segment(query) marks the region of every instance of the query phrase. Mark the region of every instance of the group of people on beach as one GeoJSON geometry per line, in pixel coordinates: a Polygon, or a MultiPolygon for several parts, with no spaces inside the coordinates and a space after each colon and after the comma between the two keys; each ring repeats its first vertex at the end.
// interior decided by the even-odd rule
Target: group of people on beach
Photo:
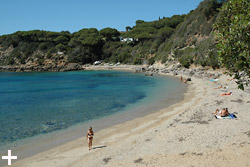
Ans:
{"type": "MultiPolygon", "coordinates": [[[[90,151],[92,149],[92,145],[94,133],[92,129],[92,127],[90,127],[88,131],[86,137],[87,142],[88,140],[88,146],[90,151]]],[[[229,116],[230,114],[228,110],[228,108],[223,108],[222,110],[216,109],[215,113],[213,114],[217,116],[224,117],[229,116]]],[[[225,93],[221,94],[221,96],[230,95],[232,95],[232,92],[227,92],[229,93],[225,93]]],[[[183,81],[183,77],[181,75],[180,79],[182,83],[183,82],[185,83],[188,81],[186,80],[183,81]]],[[[214,89],[218,89],[223,88],[222,85],[219,87],[214,89]]]]}
{"type": "MultiPolygon", "coordinates": [[[[226,117],[230,115],[229,110],[228,112],[228,108],[223,108],[222,110],[216,109],[216,110],[214,114],[215,116],[226,117]]],[[[228,93],[223,93],[219,95],[221,96],[225,96],[232,95],[232,92],[226,92],[228,93]]],[[[224,87],[221,85],[220,86],[220,87],[213,88],[216,89],[220,89],[224,87]]],[[[225,89],[229,87],[227,86],[225,87],[223,88],[225,89]]]]}
{"type": "MultiPolygon", "coordinates": [[[[231,114],[228,112],[228,108],[223,108],[222,110],[216,109],[215,113],[214,114],[214,115],[224,117],[228,116],[231,114]]],[[[232,92],[228,92],[226,93],[220,94],[220,96],[232,95],[232,92]]],[[[219,89],[224,87],[221,85],[220,87],[214,89],[219,89]]]]}
{"type": "Polygon", "coordinates": [[[225,117],[231,114],[228,112],[228,108],[223,108],[222,110],[216,109],[215,113],[213,114],[215,115],[223,117],[225,117]]]}

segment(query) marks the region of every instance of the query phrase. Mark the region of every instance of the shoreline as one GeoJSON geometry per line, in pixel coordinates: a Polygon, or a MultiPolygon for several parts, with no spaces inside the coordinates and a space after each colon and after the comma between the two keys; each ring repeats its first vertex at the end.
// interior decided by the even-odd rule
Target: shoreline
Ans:
{"type": "MultiPolygon", "coordinates": [[[[76,140],[83,137],[85,132],[84,129],[87,130],[90,124],[94,125],[95,130],[96,132],[110,127],[116,125],[121,124],[125,122],[130,121],[139,117],[143,117],[147,115],[157,111],[163,108],[165,108],[166,104],[160,104],[163,102],[158,102],[156,98],[152,103],[144,105],[146,104],[140,102],[136,104],[132,104],[134,107],[131,108],[131,106],[125,111],[106,116],[102,118],[95,119],[88,122],[80,123],[69,128],[48,134],[43,134],[26,139],[22,139],[16,143],[9,145],[13,147],[3,147],[3,150],[9,150],[6,148],[12,148],[12,151],[19,157],[18,161],[22,161],[24,159],[33,156],[31,155],[42,153],[59,146],[71,141],[76,140]],[[145,110],[148,112],[143,112],[145,110]],[[32,147],[29,146],[32,145],[32,147]]],[[[174,96],[175,98],[171,97],[168,98],[168,102],[167,106],[174,104],[182,100],[183,96],[174,96]]],[[[133,72],[133,68],[126,68],[123,70],[114,70],[117,71],[126,71],[133,72]]],[[[185,92],[184,84],[184,88],[180,89],[180,93],[185,92]]],[[[0,161],[0,166],[6,162],[0,161]]],[[[1,151],[1,154],[5,155],[5,152],[1,151]]],[[[99,70],[105,70],[104,68],[99,70]]],[[[177,80],[176,78],[173,79],[177,80]]],[[[157,76],[160,77],[162,76],[157,76]]]]}
{"type": "MultiPolygon", "coordinates": [[[[218,83],[211,82],[206,78],[192,77],[192,81],[189,85],[183,101],[154,113],[128,121],[122,124],[115,125],[110,128],[104,129],[95,134],[94,143],[94,150],[88,151],[86,142],[81,138],[41,153],[20,161],[14,162],[13,166],[38,166],[81,166],[85,164],[84,166],[135,166],[139,165],[146,166],[166,166],[167,164],[171,166],[214,166],[218,165],[225,166],[243,166],[250,163],[250,144],[249,139],[250,135],[249,122],[250,117],[248,109],[250,106],[250,97],[248,93],[236,89],[236,85],[230,81],[226,81],[229,77],[222,75],[218,83]],[[212,114],[216,108],[221,108],[226,106],[231,111],[236,111],[238,118],[234,120],[216,120],[212,114]],[[216,89],[220,84],[228,85],[230,90],[233,90],[233,95],[229,97],[222,97],[218,94],[228,90],[216,89]],[[248,112],[247,116],[242,115],[241,111],[248,112]],[[235,150],[237,150],[237,157],[234,158],[235,150]],[[245,96],[243,100],[237,100],[245,96]],[[222,130],[218,132],[218,126],[222,130]],[[231,103],[241,104],[241,106],[237,105],[231,103]]],[[[191,76],[180,74],[186,78],[191,76]]]]}

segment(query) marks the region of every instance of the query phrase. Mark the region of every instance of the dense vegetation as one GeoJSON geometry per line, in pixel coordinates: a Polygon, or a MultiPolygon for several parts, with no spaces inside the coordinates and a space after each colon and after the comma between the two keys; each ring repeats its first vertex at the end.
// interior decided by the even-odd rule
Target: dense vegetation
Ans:
{"type": "Polygon", "coordinates": [[[150,64],[154,63],[155,59],[155,55],[157,51],[159,46],[167,40],[175,31],[177,25],[183,22],[185,15],[176,15],[169,18],[159,18],[159,20],[151,22],[146,22],[142,20],[137,20],[135,26],[131,28],[127,28],[127,32],[121,34],[122,37],[127,38],[131,38],[134,40],[129,42],[124,43],[118,42],[113,42],[105,43],[103,50],[105,57],[109,57],[108,60],[112,62],[116,62],[119,61],[124,63],[137,64],[147,63],[150,64]]]}
{"type": "Polygon", "coordinates": [[[214,40],[214,37],[212,33],[212,26],[215,21],[219,11],[217,9],[221,7],[222,3],[215,0],[206,0],[201,2],[197,9],[193,11],[186,15],[185,20],[177,28],[175,33],[171,37],[171,38],[161,45],[158,50],[157,55],[157,59],[168,62],[172,60],[178,60],[183,66],[188,67],[193,63],[198,65],[207,66],[211,66],[214,68],[218,68],[219,66],[217,58],[217,53],[214,40]]]}
{"type": "Polygon", "coordinates": [[[2,60],[0,64],[24,64],[28,62],[39,61],[39,65],[43,63],[45,59],[50,59],[59,52],[62,52],[67,55],[67,61],[84,64],[91,63],[97,60],[104,60],[110,62],[118,62],[136,64],[141,64],[143,59],[147,59],[147,55],[149,52],[154,53],[157,49],[158,45],[163,42],[173,34],[177,25],[183,21],[184,16],[177,16],[179,15],[168,18],[164,18],[151,22],[145,22],[140,20],[136,21],[136,25],[128,31],[121,34],[115,29],[109,28],[105,28],[99,31],[95,28],[83,29],[72,34],[66,31],[60,32],[52,32],[36,30],[30,31],[21,31],[8,35],[1,36],[0,39],[1,50],[4,51],[11,47],[13,48],[7,58],[2,60]],[[120,37],[127,37],[132,38],[132,41],[126,42],[121,42],[120,37]]]}
{"type": "MultiPolygon", "coordinates": [[[[85,64],[92,63],[97,60],[102,60],[105,62],[133,64],[152,64],[156,61],[167,64],[171,63],[172,61],[179,62],[185,67],[189,67],[192,64],[217,68],[221,66],[217,53],[216,43],[212,29],[215,22],[220,11],[219,10],[226,0],[203,0],[196,9],[191,11],[186,15],[175,15],[171,17],[162,17],[155,21],[147,22],[143,20],[137,20],[134,27],[126,26],[126,32],[119,32],[115,29],[111,28],[105,28],[99,31],[95,28],[83,29],[75,33],[71,33],[67,31],[57,32],[42,31],[38,30],[26,31],[20,31],[12,34],[0,36],[0,65],[8,65],[31,64],[43,65],[47,63],[61,64],[74,63],[85,64]]],[[[223,17],[227,17],[226,12],[223,15],[223,11],[229,10],[224,7],[221,12],[219,22],[223,21],[223,17]]],[[[247,3],[250,0],[242,0],[247,3]]],[[[228,64],[225,60],[224,64],[228,64]]],[[[247,8],[245,11],[249,11],[247,8]]],[[[237,22],[236,18],[234,21],[237,22]]]]}
{"type": "Polygon", "coordinates": [[[218,44],[217,44],[220,61],[222,65],[226,67],[237,80],[239,88],[244,89],[244,85],[247,85],[250,81],[249,82],[250,70],[250,0],[229,0],[222,8],[219,16],[215,25],[214,26],[214,30],[218,44]]]}

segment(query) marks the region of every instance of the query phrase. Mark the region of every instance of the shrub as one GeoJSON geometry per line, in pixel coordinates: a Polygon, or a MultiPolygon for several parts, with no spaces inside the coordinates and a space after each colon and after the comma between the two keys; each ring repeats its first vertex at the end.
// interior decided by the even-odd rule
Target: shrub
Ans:
{"type": "Polygon", "coordinates": [[[190,55],[185,55],[181,56],[181,58],[179,60],[179,61],[185,68],[189,68],[190,66],[193,62],[193,57],[190,55]]]}
{"type": "Polygon", "coordinates": [[[49,59],[51,59],[52,55],[51,53],[47,53],[47,54],[46,58],[49,59]]]}
{"type": "Polygon", "coordinates": [[[143,60],[142,62],[142,59],[140,55],[136,55],[133,59],[133,64],[138,64],[138,65],[142,64],[143,60]]]}
{"type": "Polygon", "coordinates": [[[43,64],[44,60],[44,58],[40,58],[38,61],[38,64],[41,65],[43,64]]]}
{"type": "Polygon", "coordinates": [[[155,60],[155,57],[152,57],[148,59],[148,64],[150,65],[154,64],[155,60]]]}
{"type": "Polygon", "coordinates": [[[66,49],[66,47],[61,43],[57,45],[56,44],[56,49],[58,52],[63,51],[67,50],[66,49]]]}
{"type": "Polygon", "coordinates": [[[13,58],[14,57],[9,57],[8,59],[8,63],[7,61],[8,65],[13,65],[15,62],[13,58]]]}
{"type": "Polygon", "coordinates": [[[26,62],[26,58],[23,56],[20,60],[21,65],[22,64],[25,64],[26,62]]]}

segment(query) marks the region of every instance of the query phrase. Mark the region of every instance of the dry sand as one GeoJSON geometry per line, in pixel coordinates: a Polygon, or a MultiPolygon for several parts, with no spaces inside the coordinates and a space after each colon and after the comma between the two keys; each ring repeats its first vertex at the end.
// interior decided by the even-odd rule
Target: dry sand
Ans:
{"type": "Polygon", "coordinates": [[[162,167],[170,166],[187,167],[199,167],[212,166],[229,167],[233,166],[242,167],[250,166],[250,94],[237,89],[237,87],[234,81],[228,81],[229,77],[223,75],[216,83],[212,82],[207,79],[193,78],[189,83],[188,90],[183,101],[179,103],[162,110],[137,119],[102,130],[96,133],[94,137],[93,150],[88,150],[85,137],[67,143],[47,151],[19,161],[14,162],[12,166],[17,167],[101,167],[99,166],[116,167],[120,166],[129,167],[137,166],[162,167]],[[225,107],[229,108],[229,112],[233,112],[237,114],[238,119],[216,119],[212,113],[218,108],[221,109],[225,107]],[[234,93],[230,96],[220,96],[220,94],[230,91],[234,93]],[[225,89],[213,89],[221,85],[229,87],[225,89]]]}

